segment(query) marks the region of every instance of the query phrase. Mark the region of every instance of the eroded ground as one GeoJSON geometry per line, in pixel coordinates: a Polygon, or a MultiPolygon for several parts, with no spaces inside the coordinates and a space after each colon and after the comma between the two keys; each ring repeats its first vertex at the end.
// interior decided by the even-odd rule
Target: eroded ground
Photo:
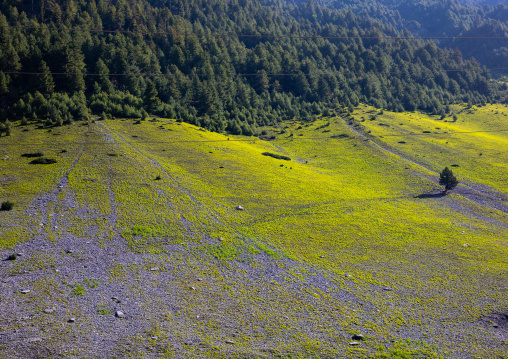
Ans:
{"type": "Polygon", "coordinates": [[[420,115],[389,113],[366,107],[356,110],[352,118],[335,116],[310,123],[286,123],[283,135],[278,127],[266,130],[277,137],[271,142],[252,137],[224,136],[171,120],[144,121],[118,120],[57,128],[50,132],[29,126],[15,128],[11,137],[0,137],[0,200],[15,201],[14,210],[0,212],[0,244],[2,260],[17,252],[17,259],[0,261],[0,358],[30,358],[305,357],[388,357],[401,353],[422,357],[504,357],[508,349],[507,241],[508,233],[506,146],[508,132],[483,132],[508,126],[507,107],[489,105],[480,109],[453,108],[460,118],[455,122],[420,115]],[[447,164],[464,184],[451,194],[441,196],[436,174],[447,164]],[[32,165],[20,154],[38,152],[58,161],[53,165],[32,165]],[[264,151],[291,157],[291,162],[261,155],[264,151]],[[366,339],[353,346],[352,335],[362,333],[366,339]],[[424,136],[413,136],[418,128],[424,136]]]}

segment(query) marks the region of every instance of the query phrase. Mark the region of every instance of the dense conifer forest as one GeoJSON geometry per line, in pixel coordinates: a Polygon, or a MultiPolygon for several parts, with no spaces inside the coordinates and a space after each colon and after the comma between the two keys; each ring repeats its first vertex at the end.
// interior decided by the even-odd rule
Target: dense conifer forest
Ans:
{"type": "Polygon", "coordinates": [[[456,48],[460,50],[465,58],[475,58],[482,64],[492,68],[506,68],[506,60],[508,56],[508,44],[506,40],[508,33],[508,4],[503,4],[498,0],[404,0],[400,1],[386,0],[369,1],[359,0],[325,0],[326,5],[335,8],[344,8],[352,10],[355,14],[371,17],[389,23],[398,29],[409,29],[415,36],[440,37],[438,43],[441,47],[456,48]],[[444,37],[463,37],[460,39],[441,39],[444,37]],[[471,39],[471,37],[481,37],[478,39],[471,39]]]}
{"type": "MultiPolygon", "coordinates": [[[[413,39],[388,39],[396,36],[413,37],[412,33],[400,26],[400,13],[382,6],[363,13],[354,7],[347,9],[317,4],[312,1],[290,4],[280,0],[251,1],[247,0],[115,0],[83,0],[53,1],[2,0],[0,7],[0,100],[3,106],[0,115],[4,132],[8,132],[9,122],[19,120],[23,123],[37,122],[44,126],[55,126],[90,118],[91,114],[107,117],[143,118],[150,114],[177,119],[204,127],[213,131],[250,135],[258,134],[258,126],[274,124],[279,120],[296,118],[307,122],[332,107],[342,106],[348,110],[361,102],[394,111],[417,110],[444,115],[450,103],[477,104],[502,100],[507,87],[491,79],[491,74],[476,59],[465,60],[458,48],[441,48],[433,42],[413,39]],[[384,9],[388,9],[383,16],[373,16],[384,9]]],[[[499,10],[487,8],[483,13],[499,14],[499,10]]]]}

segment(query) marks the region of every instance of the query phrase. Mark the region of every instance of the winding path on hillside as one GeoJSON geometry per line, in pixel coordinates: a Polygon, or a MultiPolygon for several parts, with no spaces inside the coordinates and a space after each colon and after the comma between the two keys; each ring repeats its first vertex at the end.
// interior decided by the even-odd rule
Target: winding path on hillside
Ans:
{"type": "MultiPolygon", "coordinates": [[[[508,213],[508,199],[507,195],[485,185],[468,181],[469,182],[461,182],[454,192],[455,193],[482,206],[508,213]]],[[[363,133],[350,124],[342,117],[338,115],[335,109],[334,110],[335,115],[339,119],[352,131],[361,139],[368,139],[371,144],[375,147],[391,154],[405,161],[409,162],[435,174],[437,176],[440,174],[435,170],[410,158],[403,155],[386,144],[386,143],[374,141],[374,137],[363,133]]],[[[426,178],[436,184],[439,184],[438,177],[426,176],[421,173],[415,172],[416,175],[426,178]]],[[[429,197],[439,197],[439,193],[428,194],[429,197]]]]}

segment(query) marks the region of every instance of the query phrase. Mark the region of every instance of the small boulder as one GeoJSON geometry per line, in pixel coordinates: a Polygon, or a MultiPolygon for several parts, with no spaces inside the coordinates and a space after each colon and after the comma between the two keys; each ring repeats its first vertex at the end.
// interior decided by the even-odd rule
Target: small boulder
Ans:
{"type": "Polygon", "coordinates": [[[23,289],[25,290],[20,290],[21,295],[22,294],[26,294],[30,293],[30,290],[28,289],[23,289]]]}
{"type": "Polygon", "coordinates": [[[125,314],[121,311],[116,311],[115,316],[119,318],[125,318],[125,314]]]}
{"type": "Polygon", "coordinates": [[[236,208],[236,210],[238,210],[242,211],[245,209],[240,205],[239,204],[236,208]]]}
{"type": "Polygon", "coordinates": [[[228,339],[224,342],[227,344],[235,344],[235,341],[230,339],[228,339]]]}
{"type": "Polygon", "coordinates": [[[354,334],[353,336],[352,334],[352,339],[355,340],[359,340],[363,341],[364,340],[364,336],[361,334],[354,334]]]}
{"type": "Polygon", "coordinates": [[[49,314],[54,312],[55,310],[55,308],[46,308],[45,310],[44,308],[44,313],[49,314]]]}
{"type": "Polygon", "coordinates": [[[360,343],[356,341],[352,341],[354,342],[350,342],[349,345],[352,346],[356,346],[360,345],[360,343]]]}
{"type": "Polygon", "coordinates": [[[68,321],[69,323],[73,323],[77,320],[73,317],[69,319],[68,321]]]}
{"type": "Polygon", "coordinates": [[[150,268],[150,271],[159,271],[159,268],[157,267],[154,267],[150,268]]]}

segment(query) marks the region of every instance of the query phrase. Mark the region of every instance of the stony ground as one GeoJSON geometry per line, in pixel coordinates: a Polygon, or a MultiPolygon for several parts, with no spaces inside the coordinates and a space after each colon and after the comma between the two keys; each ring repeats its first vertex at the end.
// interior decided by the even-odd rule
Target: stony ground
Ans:
{"type": "MultiPolygon", "coordinates": [[[[167,177],[171,187],[156,190],[158,195],[157,210],[175,219],[175,235],[154,235],[155,250],[139,251],[133,243],[138,240],[150,241],[139,234],[125,235],[125,207],[114,162],[115,156],[97,158],[96,148],[83,142],[74,153],[74,158],[48,191],[42,191],[26,208],[17,209],[16,218],[25,222],[29,240],[0,252],[0,352],[0,358],[79,358],[296,357],[300,358],[409,357],[506,357],[508,348],[508,311],[490,310],[499,307],[498,299],[484,298],[488,314],[464,317],[462,308],[450,307],[448,314],[421,319],[421,325],[406,324],[401,307],[418,307],[415,290],[400,284],[395,277],[367,281],[359,274],[368,264],[359,265],[357,272],[343,258],[344,268],[342,272],[287,255],[237,231],[227,220],[239,214],[235,206],[215,208],[212,201],[200,199],[163,164],[104,125],[96,124],[91,127],[88,137],[107,150],[138,156],[167,177]],[[211,234],[189,219],[193,211],[235,234],[235,243],[229,238],[211,234]],[[78,176],[95,189],[99,188],[108,202],[107,209],[84,203],[79,199],[93,194],[73,184],[78,176]],[[94,166],[108,168],[100,176],[85,172],[94,166]],[[393,286],[379,284],[392,281],[393,286]]],[[[461,188],[459,194],[476,203],[506,212],[506,198],[495,192],[468,185],[461,188]]],[[[448,197],[443,204],[481,218],[472,207],[448,197]]],[[[134,180],[128,196],[142,198],[146,182],[134,180]]],[[[481,280],[490,281],[501,296],[508,288],[494,276],[481,280]]],[[[412,272],[412,267],[393,268],[394,272],[412,272]]],[[[17,224],[8,222],[1,230],[17,224]]],[[[325,254],[316,260],[328,261],[325,254]]],[[[499,219],[498,225],[506,227],[506,223],[499,219]]],[[[436,255],[436,262],[447,261],[436,255]]],[[[440,198],[437,192],[428,195],[440,198]]]]}

